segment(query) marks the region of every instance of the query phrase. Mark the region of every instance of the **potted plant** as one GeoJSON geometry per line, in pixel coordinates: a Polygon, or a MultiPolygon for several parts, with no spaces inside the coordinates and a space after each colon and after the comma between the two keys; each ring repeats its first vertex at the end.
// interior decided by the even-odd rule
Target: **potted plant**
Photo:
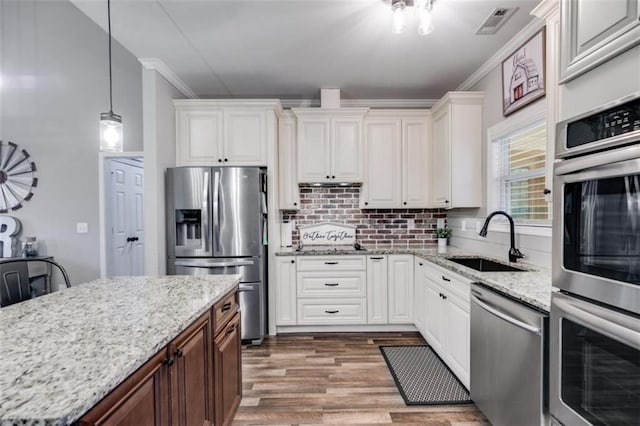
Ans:
{"type": "Polygon", "coordinates": [[[446,248],[448,241],[448,239],[451,235],[451,229],[444,227],[446,228],[437,228],[436,231],[436,236],[438,240],[438,253],[442,253],[446,252],[446,248]]]}

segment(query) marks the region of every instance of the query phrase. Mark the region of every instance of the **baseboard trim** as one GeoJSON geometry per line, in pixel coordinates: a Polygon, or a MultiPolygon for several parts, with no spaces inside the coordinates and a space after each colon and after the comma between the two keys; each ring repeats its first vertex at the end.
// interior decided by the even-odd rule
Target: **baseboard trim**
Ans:
{"type": "Polygon", "coordinates": [[[280,326],[276,327],[276,334],[307,333],[319,333],[354,332],[358,333],[367,332],[411,332],[418,331],[414,325],[410,324],[390,324],[388,325],[337,325],[315,326],[280,326]]]}

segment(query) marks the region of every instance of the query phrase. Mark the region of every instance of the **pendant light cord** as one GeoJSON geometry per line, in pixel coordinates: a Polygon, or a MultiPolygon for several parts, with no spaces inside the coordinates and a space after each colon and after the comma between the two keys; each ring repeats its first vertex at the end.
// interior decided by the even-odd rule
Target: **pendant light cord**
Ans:
{"type": "Polygon", "coordinates": [[[111,25],[110,2],[110,0],[107,0],[108,16],[108,50],[109,72],[109,87],[110,109],[110,113],[113,113],[112,100],[112,48],[111,25]]]}

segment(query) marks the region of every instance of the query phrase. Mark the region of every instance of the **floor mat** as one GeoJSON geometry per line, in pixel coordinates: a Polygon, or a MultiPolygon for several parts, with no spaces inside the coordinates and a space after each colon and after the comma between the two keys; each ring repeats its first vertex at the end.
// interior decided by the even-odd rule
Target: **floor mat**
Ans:
{"type": "Polygon", "coordinates": [[[468,391],[464,386],[429,346],[424,345],[420,346],[383,346],[379,347],[398,388],[407,405],[436,405],[472,403],[468,391]]]}

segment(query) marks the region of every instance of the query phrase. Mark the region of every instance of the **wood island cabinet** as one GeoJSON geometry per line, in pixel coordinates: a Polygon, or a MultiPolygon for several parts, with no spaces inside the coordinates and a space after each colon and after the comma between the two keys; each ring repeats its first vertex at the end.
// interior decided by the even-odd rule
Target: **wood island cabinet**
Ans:
{"type": "Polygon", "coordinates": [[[225,425],[231,423],[241,400],[241,345],[239,299],[237,289],[224,297],[117,387],[78,421],[80,426],[97,425],[116,425],[120,426],[163,425],[225,425]]]}

